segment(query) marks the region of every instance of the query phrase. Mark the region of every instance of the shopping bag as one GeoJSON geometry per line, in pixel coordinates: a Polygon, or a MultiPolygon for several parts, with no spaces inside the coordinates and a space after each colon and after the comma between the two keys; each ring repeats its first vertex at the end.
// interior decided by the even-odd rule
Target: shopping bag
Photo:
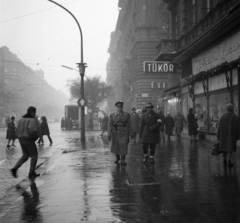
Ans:
{"type": "Polygon", "coordinates": [[[222,153],[220,150],[220,143],[218,142],[214,144],[211,152],[211,155],[216,156],[222,153]]]}

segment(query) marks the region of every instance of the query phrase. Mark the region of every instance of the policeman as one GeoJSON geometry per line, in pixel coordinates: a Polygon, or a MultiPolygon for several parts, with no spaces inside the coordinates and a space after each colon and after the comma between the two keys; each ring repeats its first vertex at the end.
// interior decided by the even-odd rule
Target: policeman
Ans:
{"type": "Polygon", "coordinates": [[[129,113],[123,111],[123,101],[119,101],[115,103],[117,110],[117,111],[111,114],[110,114],[109,118],[108,129],[108,140],[111,141],[110,151],[116,155],[116,159],[115,163],[121,163],[122,165],[126,165],[125,158],[126,155],[128,150],[129,137],[133,138],[133,133],[131,124],[130,115],[129,113]]]}

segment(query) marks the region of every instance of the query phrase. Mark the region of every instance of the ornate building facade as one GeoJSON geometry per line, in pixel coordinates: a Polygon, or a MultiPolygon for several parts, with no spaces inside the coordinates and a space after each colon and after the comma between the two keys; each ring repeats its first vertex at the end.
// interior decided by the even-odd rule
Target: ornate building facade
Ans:
{"type": "Polygon", "coordinates": [[[0,115],[1,123],[3,123],[5,118],[4,116],[14,115],[17,119],[26,113],[26,107],[33,106],[37,107],[37,111],[38,115],[44,115],[49,118],[53,116],[60,118],[64,113],[64,107],[68,102],[68,97],[61,91],[55,89],[47,83],[44,79],[44,70],[34,70],[27,66],[14,54],[5,46],[0,48],[0,115]]]}
{"type": "Polygon", "coordinates": [[[236,0],[164,0],[168,5],[167,9],[171,12],[171,28],[172,32],[171,41],[172,48],[168,50],[165,46],[170,41],[169,39],[161,40],[158,49],[158,55],[156,60],[160,60],[170,59],[171,62],[181,68],[181,76],[180,81],[176,80],[169,81],[169,87],[162,96],[161,101],[168,110],[172,108],[178,109],[187,117],[189,107],[193,107],[198,115],[199,132],[203,134],[215,134],[217,129],[220,116],[226,111],[225,108],[227,103],[232,103],[235,108],[235,113],[239,116],[239,93],[240,57],[240,1],[236,0]]]}
{"type": "Polygon", "coordinates": [[[154,59],[157,53],[157,47],[160,40],[170,38],[170,13],[166,8],[168,5],[161,0],[119,0],[118,6],[119,10],[119,14],[115,30],[111,35],[111,40],[108,51],[110,55],[107,65],[107,84],[114,86],[114,96],[108,99],[108,103],[109,113],[115,110],[114,105],[117,100],[122,100],[125,105],[125,109],[129,111],[133,105],[137,108],[143,108],[147,102],[152,102],[157,108],[159,97],[164,89],[166,89],[168,85],[168,75],[169,69],[165,70],[163,68],[169,67],[168,61],[163,61],[162,65],[157,64],[154,59]]]}

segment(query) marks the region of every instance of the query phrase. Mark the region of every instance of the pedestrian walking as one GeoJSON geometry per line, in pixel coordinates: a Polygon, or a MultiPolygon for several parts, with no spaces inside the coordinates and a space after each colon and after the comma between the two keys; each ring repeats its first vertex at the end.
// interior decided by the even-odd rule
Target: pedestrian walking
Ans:
{"type": "Polygon", "coordinates": [[[174,124],[174,120],[170,113],[171,112],[167,112],[167,115],[165,119],[165,133],[167,136],[169,142],[171,138],[171,137],[173,134],[174,124]]]}
{"type": "Polygon", "coordinates": [[[109,119],[106,113],[103,114],[104,116],[101,120],[102,134],[101,132],[100,136],[103,136],[104,132],[107,131],[109,119]]]}
{"type": "Polygon", "coordinates": [[[161,125],[162,122],[160,118],[159,114],[153,111],[153,107],[154,107],[152,103],[147,103],[146,105],[147,113],[145,113],[142,117],[142,119],[140,127],[140,138],[142,138],[142,145],[144,156],[143,162],[146,163],[149,157],[148,150],[149,146],[150,148],[150,161],[153,165],[155,163],[154,159],[156,144],[159,144],[160,136],[159,129],[161,125]]]}
{"type": "Polygon", "coordinates": [[[131,110],[131,114],[130,115],[132,127],[133,133],[133,139],[131,139],[131,144],[135,144],[136,146],[136,141],[137,135],[139,135],[140,119],[139,115],[136,113],[136,109],[134,106],[131,110]]]}
{"type": "Polygon", "coordinates": [[[217,131],[217,137],[219,141],[219,146],[220,150],[223,154],[223,163],[224,165],[228,165],[230,167],[234,165],[232,161],[232,153],[237,151],[236,150],[237,144],[237,140],[239,140],[239,133],[240,135],[239,126],[239,120],[238,116],[234,114],[234,107],[231,103],[226,106],[227,112],[220,117],[219,125],[217,131]]]}
{"type": "Polygon", "coordinates": [[[7,148],[10,148],[11,146],[15,146],[14,141],[15,143],[16,137],[16,129],[14,121],[15,123],[15,117],[11,117],[10,121],[7,126],[7,130],[6,139],[8,139],[7,148]],[[10,146],[10,144],[12,140],[12,144],[10,146]]]}
{"type": "Polygon", "coordinates": [[[198,129],[197,116],[195,115],[194,114],[193,108],[190,108],[189,111],[189,113],[187,117],[188,123],[188,133],[190,137],[190,141],[193,142],[193,141],[197,142],[198,129]]]}
{"type": "Polygon", "coordinates": [[[38,141],[39,146],[40,144],[44,145],[44,141],[43,136],[45,135],[47,136],[50,143],[50,147],[51,146],[53,142],[50,135],[49,127],[47,122],[47,118],[44,116],[42,116],[41,119],[41,135],[38,141]]]}
{"type": "Polygon", "coordinates": [[[129,137],[133,137],[132,127],[131,125],[130,114],[126,112],[123,111],[123,101],[119,101],[114,104],[117,108],[117,112],[112,113],[109,117],[108,130],[108,140],[111,141],[110,149],[112,153],[116,154],[116,159],[115,163],[121,163],[122,165],[126,165],[125,158],[127,154],[128,150],[129,137]]]}
{"type": "Polygon", "coordinates": [[[161,126],[160,127],[160,142],[162,138],[163,141],[165,141],[164,130],[165,132],[165,117],[162,111],[159,111],[159,115],[162,122],[161,126]]]}
{"type": "Polygon", "coordinates": [[[177,114],[174,118],[175,131],[176,135],[179,140],[181,139],[181,133],[183,130],[184,123],[186,123],[186,121],[183,116],[180,112],[181,111],[177,111],[177,114]]]}
{"type": "Polygon", "coordinates": [[[38,154],[37,148],[35,142],[39,137],[40,135],[40,123],[36,115],[36,108],[31,106],[27,109],[27,114],[26,114],[19,120],[16,133],[20,143],[22,150],[23,155],[22,156],[11,170],[12,175],[17,178],[17,171],[20,167],[21,165],[27,161],[30,156],[31,160],[29,173],[28,177],[31,179],[39,176],[40,174],[35,173],[36,164],[37,166],[38,154]]]}
{"type": "Polygon", "coordinates": [[[89,130],[93,130],[93,118],[90,116],[88,124],[88,128],[89,130]]]}
{"type": "Polygon", "coordinates": [[[61,122],[61,129],[64,130],[65,130],[66,125],[66,121],[64,117],[62,117],[61,122]]]}

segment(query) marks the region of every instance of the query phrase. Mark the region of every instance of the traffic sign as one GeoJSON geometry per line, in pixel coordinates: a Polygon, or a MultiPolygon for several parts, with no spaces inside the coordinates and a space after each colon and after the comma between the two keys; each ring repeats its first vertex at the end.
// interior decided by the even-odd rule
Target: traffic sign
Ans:
{"type": "Polygon", "coordinates": [[[79,98],[77,102],[78,106],[80,107],[84,107],[88,104],[87,103],[86,99],[82,98],[79,98]]]}

